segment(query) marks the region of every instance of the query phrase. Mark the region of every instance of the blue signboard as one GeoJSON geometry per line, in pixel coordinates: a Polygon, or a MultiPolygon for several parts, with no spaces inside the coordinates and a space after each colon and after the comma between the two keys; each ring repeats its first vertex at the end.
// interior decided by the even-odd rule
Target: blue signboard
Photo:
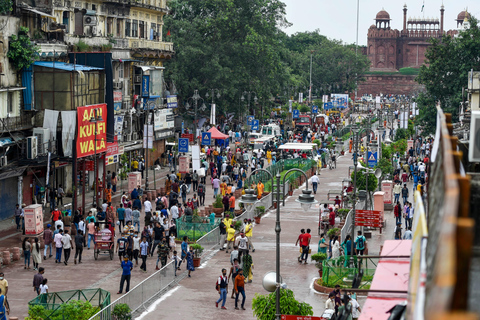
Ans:
{"type": "Polygon", "coordinates": [[[372,168],[377,165],[378,153],[376,152],[368,151],[367,155],[368,159],[368,166],[372,168]]]}
{"type": "Polygon", "coordinates": [[[150,76],[148,75],[143,75],[142,80],[142,97],[149,97],[149,86],[150,76]]]}
{"type": "Polygon", "coordinates": [[[175,95],[168,95],[167,98],[167,108],[177,108],[178,104],[177,103],[177,96],[175,95]]]}
{"type": "Polygon", "coordinates": [[[188,138],[179,138],[178,147],[179,145],[179,152],[183,152],[187,153],[188,152],[189,142],[188,138]]]}
{"type": "Polygon", "coordinates": [[[118,113],[120,113],[122,108],[122,102],[114,102],[114,110],[115,114],[118,113]]]}
{"type": "Polygon", "coordinates": [[[252,122],[254,118],[254,116],[247,116],[247,125],[252,125],[252,122]]]}
{"type": "Polygon", "coordinates": [[[252,119],[252,130],[259,130],[259,121],[258,119],[254,119],[253,121],[252,119]]]}
{"type": "Polygon", "coordinates": [[[312,106],[312,114],[318,114],[318,106],[312,106]]]}
{"type": "Polygon", "coordinates": [[[333,103],[331,102],[326,102],[328,103],[324,103],[324,108],[325,110],[329,110],[329,109],[333,108],[333,103]]]}
{"type": "Polygon", "coordinates": [[[202,137],[201,142],[202,145],[211,145],[211,133],[209,132],[203,132],[201,136],[202,137]]]}
{"type": "Polygon", "coordinates": [[[299,118],[299,115],[300,113],[298,109],[297,110],[293,110],[293,118],[299,118]]]}

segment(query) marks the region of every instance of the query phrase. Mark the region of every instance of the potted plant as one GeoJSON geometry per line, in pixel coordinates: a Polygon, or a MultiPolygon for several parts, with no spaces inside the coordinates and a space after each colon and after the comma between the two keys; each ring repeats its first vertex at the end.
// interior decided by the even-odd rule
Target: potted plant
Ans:
{"type": "Polygon", "coordinates": [[[218,194],[215,200],[212,205],[213,207],[213,212],[214,212],[216,216],[221,216],[222,213],[224,209],[224,206],[222,201],[222,197],[219,195],[218,194]]]}
{"type": "Polygon", "coordinates": [[[265,208],[264,206],[260,206],[255,208],[255,214],[256,212],[254,219],[256,224],[260,224],[261,218],[261,217],[265,212],[265,208]]]}
{"type": "Polygon", "coordinates": [[[323,269],[323,261],[327,259],[327,254],[323,253],[316,253],[311,255],[311,258],[314,262],[315,260],[315,265],[318,269],[320,279],[322,277],[323,269]]]}
{"type": "Polygon", "coordinates": [[[327,235],[329,239],[330,237],[330,239],[339,232],[339,229],[337,228],[331,228],[333,229],[328,230],[327,235]]]}
{"type": "Polygon", "coordinates": [[[204,249],[201,245],[197,243],[190,244],[190,246],[192,249],[193,247],[194,255],[193,261],[194,267],[198,267],[200,266],[201,258],[201,253],[202,253],[204,249]]]}

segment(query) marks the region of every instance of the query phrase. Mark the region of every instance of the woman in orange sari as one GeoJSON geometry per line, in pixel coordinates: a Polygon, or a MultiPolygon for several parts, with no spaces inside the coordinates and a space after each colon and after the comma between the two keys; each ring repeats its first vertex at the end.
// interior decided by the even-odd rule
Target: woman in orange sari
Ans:
{"type": "Polygon", "coordinates": [[[165,182],[165,192],[168,196],[171,190],[171,181],[169,176],[167,176],[167,180],[165,182]]]}

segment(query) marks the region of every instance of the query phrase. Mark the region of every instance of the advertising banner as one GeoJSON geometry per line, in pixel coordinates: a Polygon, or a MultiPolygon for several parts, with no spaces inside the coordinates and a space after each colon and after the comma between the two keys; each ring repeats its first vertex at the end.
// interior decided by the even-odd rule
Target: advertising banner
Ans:
{"type": "Polygon", "coordinates": [[[170,108],[177,108],[178,104],[177,103],[177,96],[175,95],[170,95],[168,96],[167,97],[167,107],[170,108]]]}
{"type": "Polygon", "coordinates": [[[154,138],[153,129],[153,125],[144,125],[143,147],[145,149],[152,149],[153,147],[153,136],[154,138]]]}
{"type": "Polygon", "coordinates": [[[355,219],[355,225],[358,226],[368,227],[381,228],[383,225],[383,212],[381,211],[367,210],[356,210],[355,219]]]}
{"type": "Polygon", "coordinates": [[[107,143],[107,152],[105,158],[105,165],[107,165],[120,162],[119,161],[119,149],[118,142],[116,141],[112,143],[107,143]]]}
{"type": "Polygon", "coordinates": [[[333,94],[332,92],[331,97],[331,99],[333,103],[333,107],[336,108],[348,108],[348,104],[349,100],[348,94],[333,94]]]}
{"type": "Polygon", "coordinates": [[[106,151],[107,148],[106,143],[106,129],[107,109],[106,104],[99,104],[95,105],[77,107],[77,126],[78,131],[77,138],[77,158],[81,158],[95,154],[95,144],[96,142],[96,153],[98,154],[106,151]],[[101,116],[102,120],[95,123],[90,122],[90,119],[95,116],[95,109],[97,109],[97,117],[101,116]],[[95,142],[95,127],[97,133],[95,142]]]}

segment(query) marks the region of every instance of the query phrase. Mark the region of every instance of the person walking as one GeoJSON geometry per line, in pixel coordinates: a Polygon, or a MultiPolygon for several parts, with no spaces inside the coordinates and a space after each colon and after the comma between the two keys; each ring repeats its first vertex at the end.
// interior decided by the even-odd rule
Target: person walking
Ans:
{"type": "Polygon", "coordinates": [[[34,275],[33,282],[33,286],[34,292],[38,293],[37,294],[37,297],[40,293],[40,285],[42,284],[43,280],[44,268],[42,267],[40,267],[37,274],[34,275]]]}
{"type": "Polygon", "coordinates": [[[47,249],[51,249],[50,250],[48,257],[51,258],[52,256],[52,251],[53,233],[51,229],[49,229],[53,226],[51,224],[47,224],[47,230],[46,228],[43,232],[43,241],[45,244],[45,248],[43,251],[43,260],[47,260],[47,249]]]}
{"type": "Polygon", "coordinates": [[[399,201],[397,201],[395,206],[394,209],[394,215],[396,220],[396,224],[401,223],[401,216],[402,218],[401,210],[402,212],[401,207],[399,201]]]}
{"type": "Polygon", "coordinates": [[[316,172],[311,178],[311,180],[313,188],[313,193],[316,194],[317,189],[319,181],[319,179],[317,175],[316,176],[316,172]]]}
{"type": "Polygon", "coordinates": [[[226,228],[225,223],[221,220],[219,225],[220,239],[219,244],[220,246],[220,250],[225,250],[224,245],[225,245],[226,235],[226,228]]]}
{"type": "Polygon", "coordinates": [[[68,265],[68,261],[71,253],[71,249],[73,246],[73,244],[71,236],[69,234],[68,230],[65,230],[62,238],[62,242],[64,251],[64,264],[67,265],[68,265]]]}
{"type": "Polygon", "coordinates": [[[243,256],[242,259],[243,268],[246,279],[248,279],[247,283],[251,283],[253,278],[253,270],[254,266],[252,257],[249,253],[249,250],[247,250],[243,256]]]}
{"type": "Polygon", "coordinates": [[[355,239],[355,243],[356,247],[357,255],[363,255],[365,251],[366,247],[366,240],[365,236],[362,235],[362,231],[358,231],[357,234],[357,238],[355,239]]]}
{"type": "Polygon", "coordinates": [[[63,249],[63,245],[62,241],[63,235],[63,230],[59,228],[58,233],[55,234],[54,239],[55,246],[56,250],[56,256],[55,263],[60,263],[61,261],[61,257],[63,249]]]}
{"type": "Polygon", "coordinates": [[[22,245],[22,247],[24,254],[24,269],[30,269],[30,265],[31,249],[31,244],[28,240],[28,238],[24,238],[22,245]]]}
{"type": "Polygon", "coordinates": [[[123,232],[122,231],[122,229],[125,225],[125,210],[122,203],[121,202],[118,209],[117,207],[116,213],[117,221],[119,229],[119,233],[123,232]]]}
{"type": "Polygon", "coordinates": [[[156,264],[156,270],[159,270],[158,263],[160,260],[161,264],[161,268],[165,267],[167,263],[168,254],[169,252],[169,248],[165,238],[164,236],[159,244],[158,242],[157,248],[157,252],[158,256],[156,264]]]}
{"type": "Polygon", "coordinates": [[[222,274],[218,279],[216,285],[217,290],[220,296],[216,303],[215,302],[217,309],[220,302],[222,300],[222,304],[221,309],[227,309],[225,306],[227,296],[228,292],[228,279],[226,275],[227,271],[224,267],[222,270],[222,274]]]}
{"type": "MultiPolygon", "coordinates": [[[[142,261],[140,268],[141,269],[146,273],[147,272],[146,267],[146,262],[148,254],[148,241],[147,243],[145,236],[144,238],[143,236],[142,241],[140,244],[140,253],[142,261]]],[[[127,257],[128,259],[128,256],[127,257]]]]}
{"type": "Polygon", "coordinates": [[[396,203],[398,202],[400,197],[400,193],[402,192],[401,184],[399,183],[398,183],[393,187],[394,201],[396,203]]]}
{"type": "Polygon", "coordinates": [[[130,288],[131,272],[132,268],[133,270],[133,264],[131,260],[130,262],[128,255],[124,255],[124,259],[121,263],[122,270],[122,274],[120,284],[119,292],[116,293],[118,294],[122,294],[124,284],[126,281],[126,292],[128,293],[130,288]]]}
{"type": "Polygon", "coordinates": [[[253,231],[253,224],[251,219],[248,219],[245,228],[245,236],[247,237],[248,241],[248,246],[249,250],[252,250],[252,252],[255,252],[255,249],[252,241],[253,231]]]}
{"type": "Polygon", "coordinates": [[[39,265],[42,261],[41,256],[41,250],[39,244],[39,239],[37,238],[35,238],[32,244],[31,254],[33,262],[34,270],[38,270],[39,265]]]}
{"type": "Polygon", "coordinates": [[[188,253],[187,251],[186,259],[187,263],[188,277],[191,277],[191,271],[193,271],[195,270],[193,262],[194,254],[193,249],[194,248],[190,247],[188,253]]]}
{"type": "MultiPolygon", "coordinates": [[[[244,261],[240,259],[242,259],[242,255],[248,251],[248,240],[243,232],[241,234],[240,232],[240,237],[238,240],[238,244],[237,244],[239,252],[239,260],[244,261]]],[[[246,275],[248,275],[247,272],[246,275]]]]}
{"type": "Polygon", "coordinates": [[[16,230],[19,231],[21,231],[22,227],[21,222],[20,224],[21,220],[22,208],[21,209],[18,203],[17,203],[15,207],[14,212],[15,220],[17,228],[16,230]]]}
{"type": "Polygon", "coordinates": [[[83,232],[82,230],[78,230],[76,235],[75,236],[75,249],[74,264],[78,264],[77,263],[77,256],[79,260],[78,261],[80,263],[82,263],[82,259],[83,247],[85,241],[83,232]]]}
{"type": "Polygon", "coordinates": [[[245,278],[243,274],[243,269],[239,269],[234,281],[234,287],[236,296],[235,297],[235,309],[239,311],[238,304],[238,300],[240,293],[242,296],[241,310],[246,310],[244,307],[246,296],[244,287],[245,285],[245,278]]]}
{"type": "Polygon", "coordinates": [[[404,184],[404,186],[401,191],[404,205],[407,204],[408,201],[409,191],[407,187],[407,184],[404,184]]]}
{"type": "Polygon", "coordinates": [[[95,233],[96,229],[95,224],[93,220],[90,220],[90,221],[87,226],[88,232],[88,251],[90,248],[90,243],[92,239],[94,244],[95,242],[95,233]]]}

